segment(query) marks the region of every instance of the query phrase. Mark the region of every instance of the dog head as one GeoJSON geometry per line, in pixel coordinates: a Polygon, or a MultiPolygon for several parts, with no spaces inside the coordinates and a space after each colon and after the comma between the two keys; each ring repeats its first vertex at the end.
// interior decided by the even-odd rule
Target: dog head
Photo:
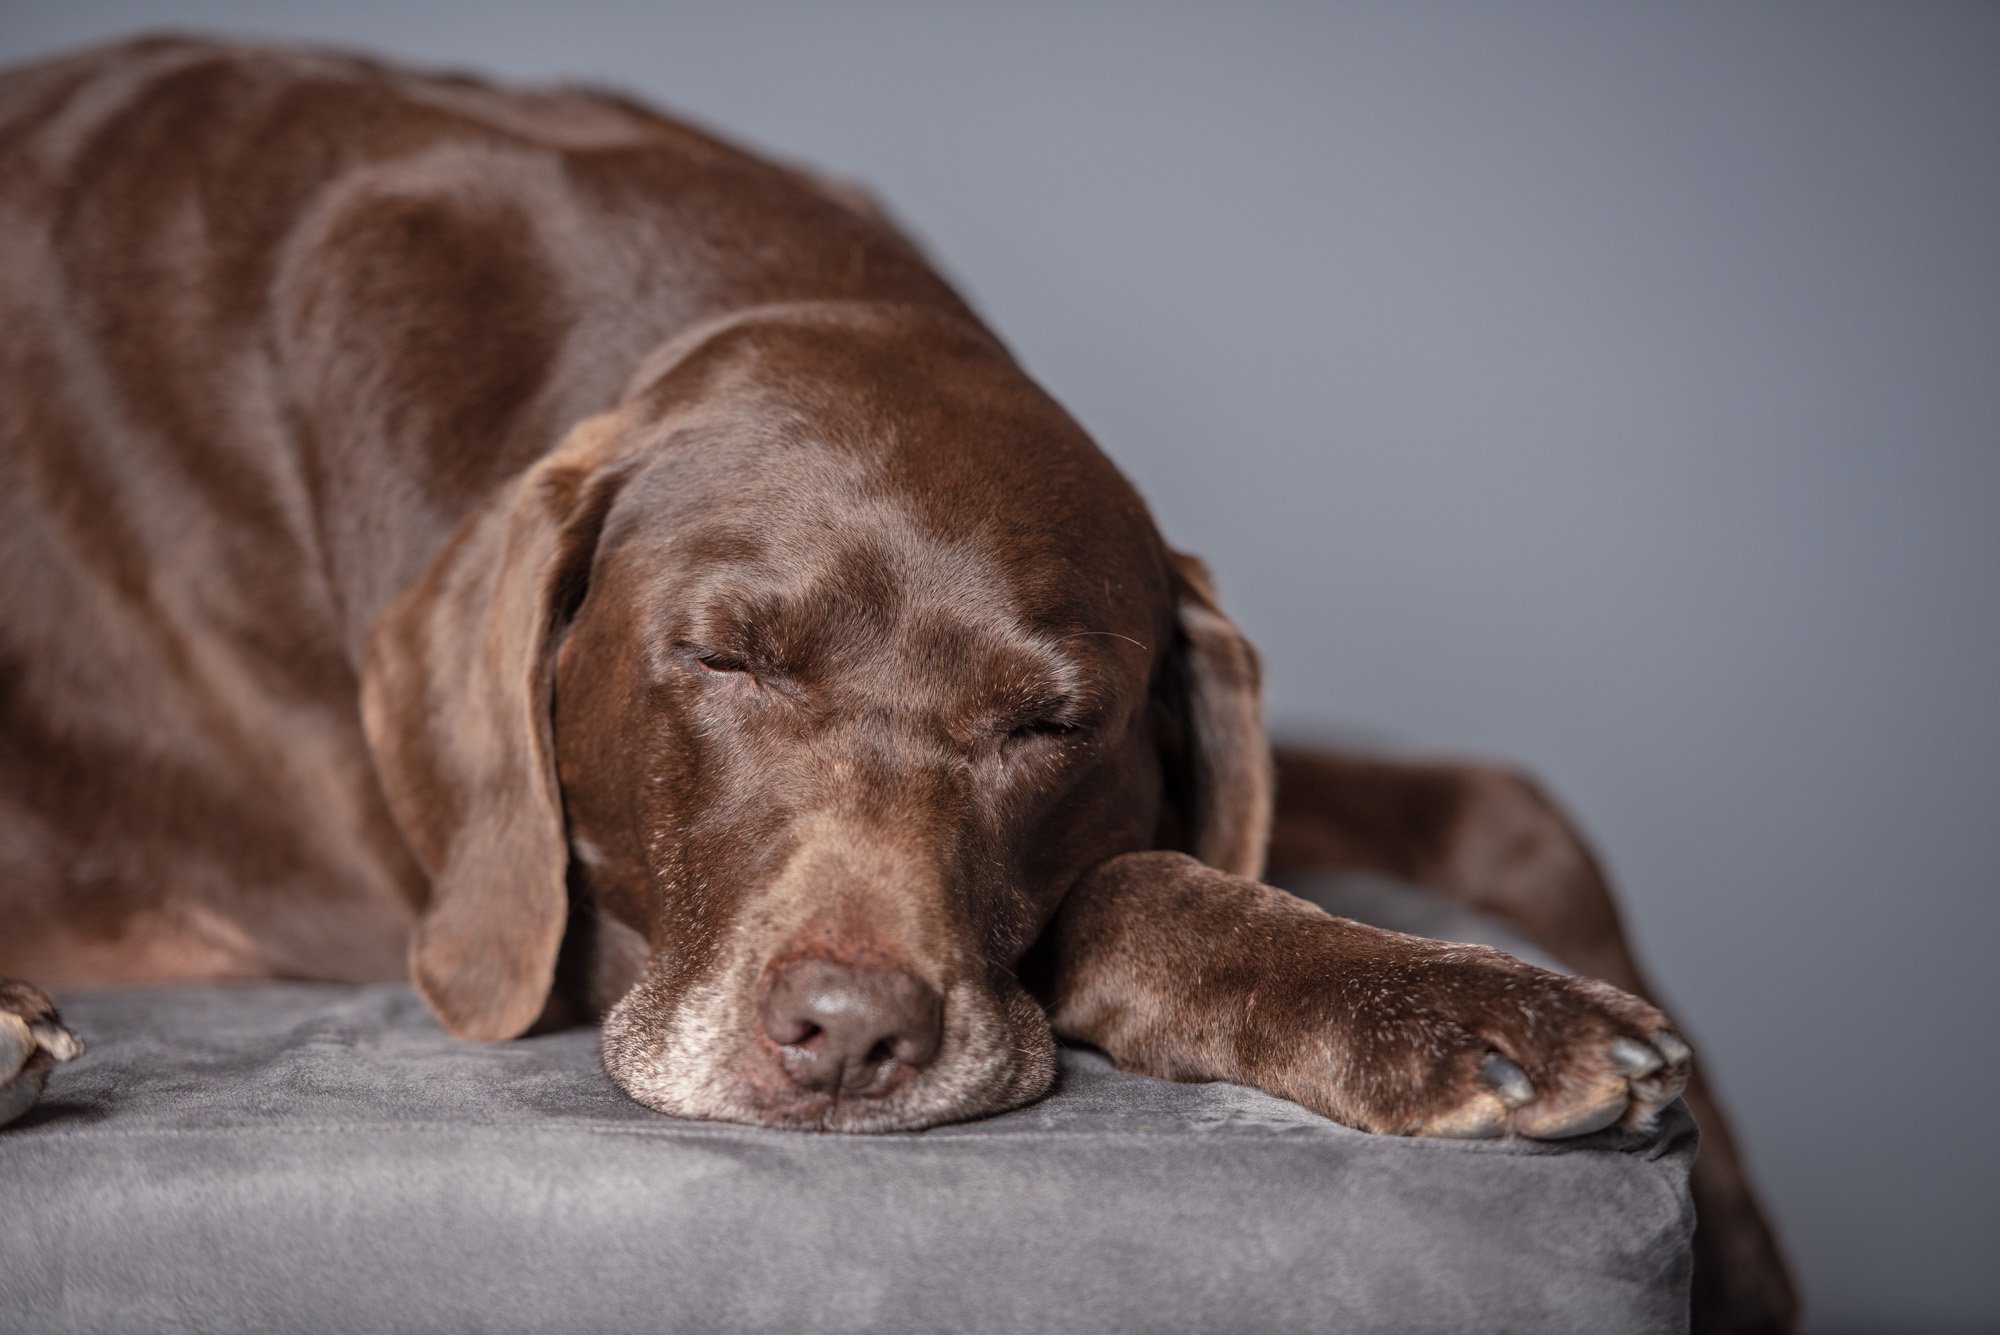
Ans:
{"type": "Polygon", "coordinates": [[[906,309],[835,305],[769,309],[697,330],[661,352],[616,411],[589,421],[463,524],[430,570],[378,622],[364,679],[364,719],[385,792],[433,887],[412,951],[416,983],[453,1033],[497,1039],[526,1031],[547,1004],[566,926],[582,911],[641,948],[604,1027],[607,1069],[634,1098],[673,1114],[853,1131],[911,1128],[1011,1107],[1042,1094],[1054,1073],[1049,1025],[1012,973],[1070,886],[1094,863],[1142,847],[1180,847],[1232,871],[1255,874],[1268,828],[1269,779],[1252,652],[1217,608],[1198,564],[1167,551],[1133,488],[986,334],[955,319],[906,309]]]}

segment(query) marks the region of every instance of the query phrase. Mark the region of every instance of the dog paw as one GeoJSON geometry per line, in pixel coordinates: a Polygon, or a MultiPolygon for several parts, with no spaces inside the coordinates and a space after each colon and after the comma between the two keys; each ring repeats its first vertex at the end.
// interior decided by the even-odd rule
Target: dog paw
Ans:
{"type": "Polygon", "coordinates": [[[51,1067],[82,1054],[84,1044],[64,1026],[50,999],[38,989],[16,980],[0,979],[0,1127],[16,1118],[38,1100],[51,1067]]]}
{"type": "Polygon", "coordinates": [[[1646,1132],[1687,1083],[1693,1055],[1665,1015],[1644,1001],[1596,980],[1555,975],[1488,948],[1424,944],[1349,991],[1351,1003],[1342,1019],[1346,1104],[1366,1129],[1427,1136],[1565,1139],[1613,1127],[1646,1132]]]}

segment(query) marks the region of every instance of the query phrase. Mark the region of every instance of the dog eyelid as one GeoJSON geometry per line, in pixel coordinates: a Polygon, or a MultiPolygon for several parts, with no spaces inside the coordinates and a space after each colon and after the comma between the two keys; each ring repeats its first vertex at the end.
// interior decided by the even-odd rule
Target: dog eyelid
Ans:
{"type": "Polygon", "coordinates": [[[1044,717],[1016,723],[1005,730],[1005,735],[1009,741],[1022,741],[1040,737],[1073,737],[1085,730],[1083,723],[1052,717],[1044,717]]]}
{"type": "Polygon", "coordinates": [[[684,644],[677,647],[684,656],[700,670],[717,674],[747,674],[752,672],[750,664],[744,657],[724,651],[693,644],[684,644]]]}

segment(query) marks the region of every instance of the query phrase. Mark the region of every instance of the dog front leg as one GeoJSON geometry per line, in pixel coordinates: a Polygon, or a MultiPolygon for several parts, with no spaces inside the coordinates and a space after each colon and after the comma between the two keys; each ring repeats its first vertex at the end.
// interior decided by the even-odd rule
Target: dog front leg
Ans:
{"type": "Polygon", "coordinates": [[[1229,1080],[1261,1087],[1351,1126],[1394,1134],[1560,1138],[1618,1125],[1645,1128],[1686,1083],[1690,1054],[1665,1016],[1649,1004],[1599,981],[1554,975],[1487,948],[1436,942],[1342,920],[1273,887],[1217,871],[1182,854],[1149,852],[1115,857],[1084,878],[1068,895],[1024,971],[1060,1036],[1098,1046],[1121,1068],[1182,1081],[1229,1080]]]}

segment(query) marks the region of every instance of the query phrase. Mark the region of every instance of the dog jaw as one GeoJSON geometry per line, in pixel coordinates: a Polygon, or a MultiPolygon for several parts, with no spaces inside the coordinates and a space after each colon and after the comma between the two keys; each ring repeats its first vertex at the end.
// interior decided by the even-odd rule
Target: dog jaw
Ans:
{"type": "Polygon", "coordinates": [[[872,1133],[913,1130],[997,1113],[1033,1101],[1048,1091],[1055,1074],[1054,1041],[1044,1012],[1010,977],[994,988],[968,977],[944,990],[945,1034],[936,1059],[884,1096],[850,1097],[792,1089],[769,1058],[770,1039],[758,1031],[752,1000],[763,961],[739,948],[725,968],[694,984],[679,987],[659,963],[609,1012],[602,1027],[601,1052],[604,1067],[625,1094],[668,1115],[788,1129],[872,1133]]]}

